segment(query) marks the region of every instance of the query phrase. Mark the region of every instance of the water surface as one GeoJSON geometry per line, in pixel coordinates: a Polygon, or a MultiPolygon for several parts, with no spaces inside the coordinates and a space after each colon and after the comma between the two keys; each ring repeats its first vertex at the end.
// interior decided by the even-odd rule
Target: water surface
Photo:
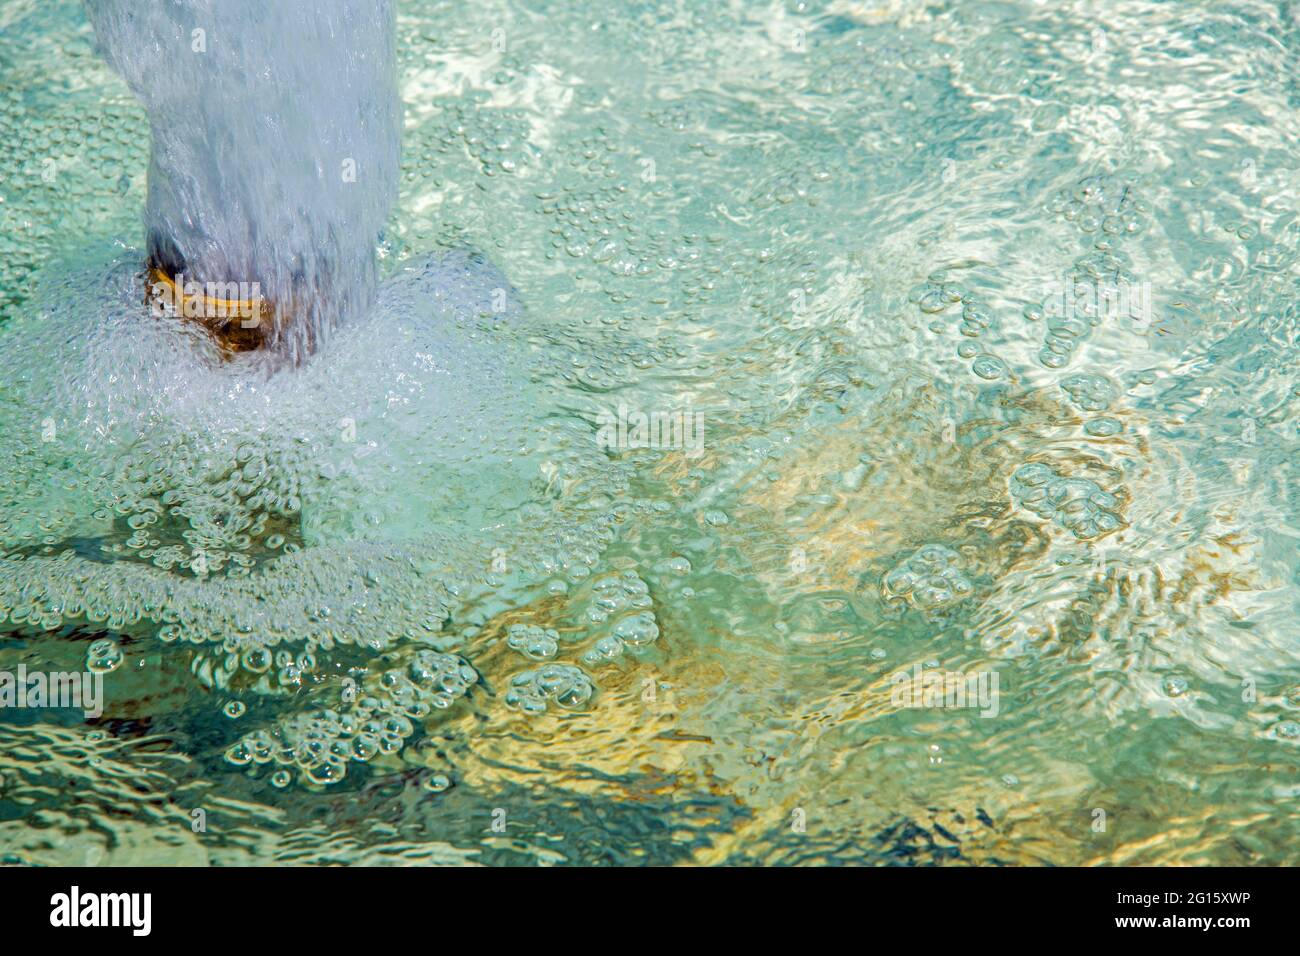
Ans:
{"type": "Polygon", "coordinates": [[[79,4],[14,0],[0,14],[0,669],[105,670],[102,717],[57,710],[0,711],[0,850],[18,863],[839,863],[1274,864],[1294,862],[1300,687],[1297,556],[1297,45],[1296,5],[1272,3],[887,3],[770,3],[400,2],[395,65],[405,115],[396,201],[377,248],[377,297],[302,368],[280,376],[213,360],[205,341],[140,309],[150,125],[122,78],[99,59],[79,4]],[[919,671],[997,681],[996,707],[904,706],[898,677],[919,671]],[[637,414],[703,423],[696,441],[636,442],[637,414]]]}

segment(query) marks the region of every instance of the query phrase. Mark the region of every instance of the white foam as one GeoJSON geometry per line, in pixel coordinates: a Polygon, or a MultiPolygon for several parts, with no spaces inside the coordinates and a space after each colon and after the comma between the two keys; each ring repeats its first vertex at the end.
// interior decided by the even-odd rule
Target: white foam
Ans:
{"type": "Polygon", "coordinates": [[[0,579],[0,607],[16,622],[58,624],[84,615],[117,627],[180,622],[185,640],[385,644],[441,622],[453,592],[501,571],[541,574],[598,551],[609,535],[610,515],[586,505],[620,481],[588,434],[572,427],[527,386],[537,358],[515,345],[517,312],[493,312],[510,288],[494,268],[472,255],[450,252],[396,276],[381,288],[376,307],[335,338],[303,368],[275,367],[265,354],[223,360],[207,337],[175,319],[152,317],[142,303],[142,282],[128,258],[97,275],[60,278],[45,290],[40,308],[0,332],[0,414],[7,454],[0,458],[0,536],[9,550],[0,579]]]}

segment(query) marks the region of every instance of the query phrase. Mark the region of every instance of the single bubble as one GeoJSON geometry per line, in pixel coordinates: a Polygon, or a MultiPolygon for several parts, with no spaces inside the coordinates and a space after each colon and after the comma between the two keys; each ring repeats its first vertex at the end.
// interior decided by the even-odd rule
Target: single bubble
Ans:
{"type": "Polygon", "coordinates": [[[1094,437],[1111,437],[1124,431],[1122,423],[1117,419],[1107,417],[1090,421],[1083,426],[1086,433],[1094,437]]]}
{"type": "Polygon", "coordinates": [[[972,372],[982,379],[991,380],[1003,377],[1007,371],[1007,366],[1001,359],[989,354],[985,354],[978,357],[972,364],[972,372]]]}
{"type": "Polygon", "coordinates": [[[87,670],[96,673],[109,673],[121,665],[124,659],[124,655],[116,642],[110,639],[101,639],[91,644],[88,650],[86,664],[87,670]]]}

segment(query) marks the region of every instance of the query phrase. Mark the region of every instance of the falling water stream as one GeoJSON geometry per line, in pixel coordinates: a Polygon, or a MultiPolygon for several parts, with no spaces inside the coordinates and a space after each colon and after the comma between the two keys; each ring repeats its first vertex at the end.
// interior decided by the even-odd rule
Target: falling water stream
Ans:
{"type": "Polygon", "coordinates": [[[103,712],[0,707],[0,854],[13,863],[1294,863],[1300,736],[1297,198],[1300,23],[1292,3],[1062,4],[808,1],[593,4],[579,0],[220,2],[9,1],[0,23],[0,670],[101,673],[103,712]],[[158,272],[203,283],[255,283],[271,307],[263,347],[231,353],[200,323],[149,307],[158,272]],[[899,694],[929,676],[972,678],[972,700],[899,694]]]}
{"type": "Polygon", "coordinates": [[[394,4],[340,0],[310,4],[200,1],[144,5],[123,0],[96,0],[87,6],[101,48],[148,111],[151,143],[146,220],[148,259],[172,276],[183,275],[197,283],[256,283],[264,298],[280,307],[273,320],[272,349],[299,360],[341,320],[361,314],[373,301],[376,244],[395,195],[399,150],[400,112],[394,65],[394,4]]]}

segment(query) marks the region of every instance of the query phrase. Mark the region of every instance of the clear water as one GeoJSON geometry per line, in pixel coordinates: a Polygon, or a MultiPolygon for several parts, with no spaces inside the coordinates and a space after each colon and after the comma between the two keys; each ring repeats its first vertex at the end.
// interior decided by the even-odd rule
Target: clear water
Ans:
{"type": "Polygon", "coordinates": [[[283,372],[217,359],[203,336],[142,309],[149,122],[122,78],[101,60],[79,4],[9,0],[0,10],[0,670],[104,671],[104,713],[0,709],[0,852],[20,863],[1294,863],[1300,704],[1297,506],[1297,5],[1270,3],[811,3],[398,3],[396,67],[405,114],[398,196],[379,245],[375,303],[343,320],[309,363],[283,372]],[[997,677],[996,707],[904,706],[898,675],[997,677]],[[701,416],[702,429],[636,448],[640,415],[701,416]],[[1077,290],[1124,293],[1124,308],[1076,298],[1077,290]]]}

